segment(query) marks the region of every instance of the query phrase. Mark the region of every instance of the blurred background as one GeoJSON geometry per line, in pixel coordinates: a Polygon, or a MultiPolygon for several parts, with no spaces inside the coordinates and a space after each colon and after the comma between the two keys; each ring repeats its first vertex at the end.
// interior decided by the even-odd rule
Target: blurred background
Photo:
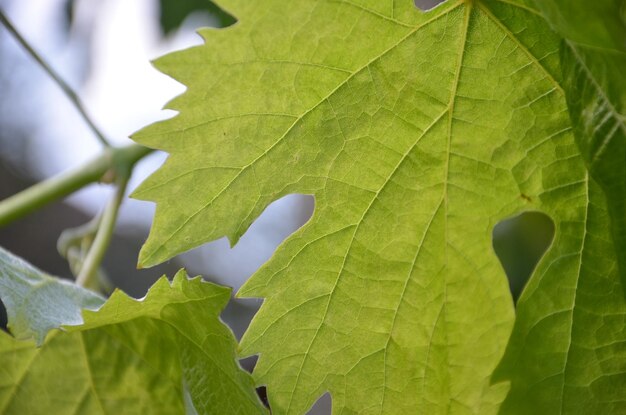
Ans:
{"type": "MultiPolygon", "coordinates": [[[[149,61],[168,52],[202,43],[194,29],[203,26],[223,27],[234,23],[234,19],[207,0],[0,0],[0,7],[31,45],[78,93],[95,123],[115,145],[130,144],[128,136],[148,124],[175,114],[161,108],[168,100],[184,91],[184,87],[153,68],[149,61]]],[[[101,146],[59,88],[20,46],[4,28],[0,26],[0,200],[37,182],[83,163],[99,153],[101,146]]],[[[177,257],[155,268],[140,270],[135,269],[139,248],[147,236],[154,211],[154,204],[127,199],[122,206],[114,239],[102,266],[113,283],[134,297],[142,297],[153,282],[162,275],[172,276],[183,266],[192,275],[202,275],[207,279],[237,289],[262,264],[267,260],[282,241],[308,220],[315,206],[312,198],[304,195],[291,195],[271,204],[233,249],[224,238],[177,257]]],[[[56,244],[62,230],[84,224],[99,213],[111,195],[112,188],[105,185],[93,185],[65,199],[0,229],[0,245],[51,274],[71,279],[69,264],[57,253],[56,244]]],[[[515,299],[537,262],[552,240],[554,228],[549,218],[539,213],[528,213],[500,223],[494,230],[494,247],[508,275],[515,299]]],[[[222,316],[239,338],[260,304],[259,300],[233,300],[222,316]]],[[[129,192],[164,161],[165,155],[156,153],[141,161],[136,168],[129,187],[129,192]]],[[[416,0],[416,6],[426,9],[434,7],[441,0],[416,0]]],[[[326,398],[315,408],[314,413],[330,413],[326,398]]],[[[0,303],[0,324],[6,325],[6,317],[0,303]]]]}

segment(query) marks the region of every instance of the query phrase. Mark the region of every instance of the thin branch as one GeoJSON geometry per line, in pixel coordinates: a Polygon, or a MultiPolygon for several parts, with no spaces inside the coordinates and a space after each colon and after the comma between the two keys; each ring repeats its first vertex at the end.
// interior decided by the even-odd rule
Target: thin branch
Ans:
{"type": "Polygon", "coordinates": [[[87,113],[80,99],[70,86],[56,73],[30,45],[9,20],[7,16],[0,10],[0,21],[21,45],[39,64],[44,70],[55,82],[66,95],[73,104],[96,137],[104,146],[109,147],[111,146],[109,142],[104,135],[95,124],[87,113]]]}
{"type": "Polygon", "coordinates": [[[136,162],[154,150],[139,145],[133,144],[125,147],[117,148],[108,148],[100,155],[75,169],[61,174],[34,185],[21,192],[10,197],[0,202],[0,227],[5,225],[49,203],[62,198],[94,182],[103,181],[111,182],[122,172],[132,168],[136,162]]]}
{"type": "Polygon", "coordinates": [[[83,262],[79,273],[76,279],[77,284],[84,287],[92,286],[93,279],[97,276],[97,272],[110,244],[115,227],[119,210],[125,194],[130,174],[130,168],[125,175],[119,177],[117,181],[117,187],[114,196],[109,202],[104,211],[101,218],[99,227],[92,245],[83,262]]]}

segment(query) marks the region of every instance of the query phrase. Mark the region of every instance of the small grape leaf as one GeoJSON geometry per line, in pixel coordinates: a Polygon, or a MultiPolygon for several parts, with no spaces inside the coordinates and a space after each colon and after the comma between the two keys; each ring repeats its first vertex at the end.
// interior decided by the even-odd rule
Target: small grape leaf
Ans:
{"type": "MultiPolygon", "coordinates": [[[[330,392],[335,413],[469,413],[496,414],[513,378],[504,369],[497,384],[489,378],[503,355],[513,326],[513,307],[506,278],[490,243],[493,226],[503,219],[531,209],[546,212],[555,223],[555,241],[539,265],[522,298],[535,298],[537,303],[520,301],[519,315],[532,314],[531,303],[549,317],[530,329],[528,343],[553,340],[545,355],[538,352],[522,362],[531,370],[550,372],[550,379],[538,379],[548,392],[526,384],[549,409],[562,407],[569,338],[578,299],[588,296],[600,319],[623,318],[624,300],[613,295],[616,282],[615,247],[604,243],[610,238],[603,192],[589,175],[573,134],[563,87],[559,55],[560,39],[528,0],[451,0],[426,13],[417,10],[411,0],[220,1],[239,21],[227,30],[201,30],[206,44],[162,57],[155,65],[189,88],[167,106],[180,112],[176,117],[150,126],[134,137],[139,143],[170,152],[168,161],[136,191],[135,197],[158,202],[152,231],[140,254],[140,265],[150,266],[225,234],[233,244],[270,202],[291,192],[315,195],[316,212],[241,289],[239,295],[265,297],[264,303],[241,342],[244,354],[261,354],[254,373],[258,384],[267,385],[271,409],[276,414],[303,414],[324,392],[330,392]],[[610,303],[595,303],[592,298],[603,288],[610,292],[610,303]]],[[[623,396],[624,391],[588,389],[598,401],[623,396]]],[[[568,389],[566,409],[578,403],[568,389]]]]}
{"type": "Polygon", "coordinates": [[[23,340],[34,338],[38,345],[42,344],[48,332],[63,325],[77,325],[82,323],[81,309],[97,310],[104,302],[104,298],[93,292],[66,281],[50,276],[0,247],[0,298],[7,309],[8,327],[13,335],[17,338],[23,340]]]}
{"type": "Polygon", "coordinates": [[[41,348],[35,348],[32,344],[15,340],[6,333],[0,333],[0,413],[33,414],[77,413],[98,414],[181,414],[185,413],[210,414],[261,414],[265,411],[256,394],[251,377],[240,368],[236,360],[236,342],[230,330],[217,318],[230,296],[227,288],[204,282],[199,278],[189,280],[182,270],[176,276],[171,285],[164,276],[152,288],[143,300],[135,300],[118,291],[96,312],[84,311],[85,325],[66,327],[69,332],[53,332],[41,348]]]}

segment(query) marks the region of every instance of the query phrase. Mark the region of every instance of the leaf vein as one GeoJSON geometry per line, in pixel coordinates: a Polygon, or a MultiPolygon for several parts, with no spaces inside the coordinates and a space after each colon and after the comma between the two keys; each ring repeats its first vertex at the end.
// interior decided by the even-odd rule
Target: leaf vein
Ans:
{"type": "Polygon", "coordinates": [[[273,143],[270,147],[251,162],[242,168],[242,170],[238,173],[211,199],[192,214],[187,217],[168,237],[164,239],[160,246],[155,249],[145,258],[145,262],[147,262],[172,239],[194,218],[221,196],[241,174],[263,157],[273,150],[295,127],[306,115],[310,113],[336,93],[341,88],[345,85],[355,76],[386,55],[409,38],[420,29],[436,21],[442,17],[447,15],[464,3],[460,0],[455,6],[437,15],[417,26],[395,43],[376,56],[341,82],[323,99],[299,116],[294,122],[281,136],[277,141],[273,143]]]}

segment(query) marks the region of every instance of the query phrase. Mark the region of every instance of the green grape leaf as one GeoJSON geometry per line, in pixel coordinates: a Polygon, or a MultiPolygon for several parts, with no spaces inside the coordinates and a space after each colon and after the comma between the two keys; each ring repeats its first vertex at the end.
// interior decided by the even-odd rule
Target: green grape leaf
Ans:
{"type": "MultiPolygon", "coordinates": [[[[510,386],[519,381],[503,368],[496,382],[490,377],[503,356],[513,327],[514,311],[505,275],[492,248],[492,228],[501,220],[531,209],[546,212],[555,223],[555,238],[520,301],[519,315],[532,314],[530,303],[548,316],[529,329],[528,344],[555,341],[543,355],[539,350],[523,362],[531,370],[550,373],[549,379],[535,379],[550,392],[536,394],[551,410],[577,403],[568,389],[568,404],[563,406],[570,335],[577,298],[588,296],[599,318],[620,320],[625,301],[611,287],[619,285],[606,217],[604,195],[588,172],[574,136],[563,89],[559,55],[560,39],[528,0],[449,1],[424,14],[409,0],[372,0],[268,1],[223,0],[219,1],[239,22],[226,30],[200,30],[206,44],[165,56],[156,62],[157,67],[189,88],[167,106],[180,114],[143,130],[134,137],[139,143],[171,153],[164,166],[141,185],[134,196],[158,203],[152,231],[140,254],[139,265],[150,266],[226,234],[233,245],[268,204],[287,193],[314,194],[316,206],[312,219],[280,246],[274,256],[241,288],[240,295],[266,298],[242,341],[243,354],[261,354],[254,374],[258,384],[267,385],[271,409],[276,414],[303,414],[325,391],[331,394],[335,413],[497,414],[510,386]],[[609,293],[610,303],[596,304],[592,299],[604,287],[609,293]],[[594,286],[596,272],[607,286],[594,286]]],[[[602,334],[602,348],[619,339],[624,329],[611,326],[616,331],[602,334]]],[[[625,393],[611,389],[596,396],[600,400],[625,393]]]]}
{"type": "Polygon", "coordinates": [[[623,1],[601,0],[594,2],[536,1],[536,13],[542,13],[556,31],[564,37],[561,50],[563,82],[575,134],[582,155],[586,162],[591,179],[584,242],[577,271],[551,281],[540,273],[518,303],[518,314],[509,349],[495,379],[506,378],[512,380],[511,391],[503,407],[503,413],[526,414],[546,413],[615,414],[626,413],[626,341],[624,292],[626,285],[626,83],[623,72],[626,67],[626,25],[620,15],[625,10],[623,1]],[[539,360],[550,364],[537,365],[539,360]]]}
{"type": "MultiPolygon", "coordinates": [[[[626,1],[602,0],[592,4],[584,3],[576,8],[566,7],[566,2],[561,2],[564,10],[579,17],[595,23],[575,30],[569,21],[561,22],[557,28],[566,40],[562,46],[562,56],[565,88],[567,93],[568,103],[578,142],[591,174],[603,189],[608,201],[612,233],[616,247],[626,247],[626,82],[624,72],[626,65],[626,1]]],[[[626,291],[626,249],[617,249],[623,287],[626,291]]]]}
{"type": "MultiPolygon", "coordinates": [[[[603,189],[608,200],[612,232],[616,246],[626,246],[626,84],[624,73],[626,66],[626,0],[600,0],[592,3],[584,2],[570,2],[561,0],[549,2],[536,1],[537,8],[564,39],[561,52],[564,84],[576,137],[591,174],[603,189]]],[[[626,249],[619,249],[618,256],[624,285],[626,289],[626,249]]]]}
{"type": "Polygon", "coordinates": [[[38,345],[42,344],[48,332],[63,325],[77,325],[82,323],[81,309],[96,310],[104,303],[104,299],[97,294],[69,282],[48,275],[0,247],[0,298],[7,309],[8,327],[15,337],[22,340],[34,338],[38,345]]]}
{"type": "MultiPolygon", "coordinates": [[[[539,0],[532,0],[532,4],[538,13],[541,13],[555,31],[565,39],[578,47],[594,49],[604,55],[623,54],[626,50],[626,2],[622,0],[598,0],[593,2],[558,0],[547,2],[539,0]]],[[[616,81],[620,84],[619,78],[611,78],[616,81]]],[[[600,71],[593,76],[598,77],[600,71]]]]}
{"type": "Polygon", "coordinates": [[[171,285],[165,277],[161,278],[142,300],[135,300],[117,290],[100,310],[84,312],[85,325],[66,327],[69,332],[53,332],[41,348],[16,340],[5,333],[0,334],[0,413],[32,414],[69,413],[104,414],[181,414],[185,413],[210,414],[261,414],[266,412],[256,395],[251,376],[240,368],[236,360],[236,341],[230,331],[217,316],[230,297],[228,288],[202,282],[200,278],[189,280],[182,270],[176,276],[171,285]]]}

